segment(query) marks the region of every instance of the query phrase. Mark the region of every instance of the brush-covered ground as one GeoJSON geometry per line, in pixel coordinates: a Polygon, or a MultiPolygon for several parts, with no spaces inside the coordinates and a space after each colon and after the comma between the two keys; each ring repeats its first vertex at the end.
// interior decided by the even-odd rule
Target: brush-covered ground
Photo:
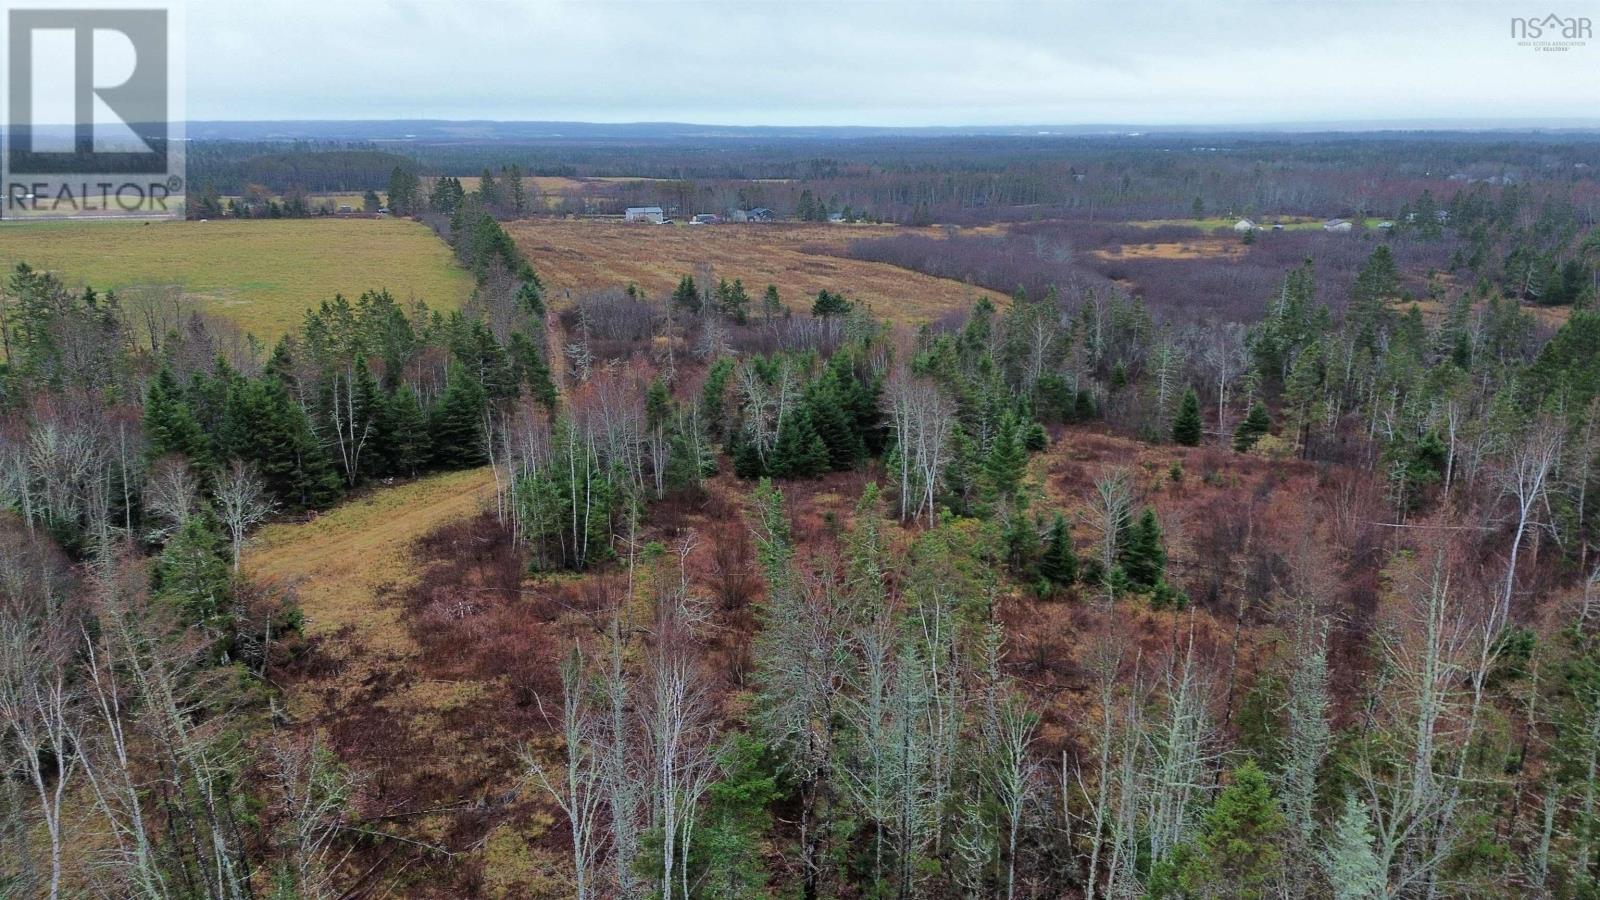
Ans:
{"type": "MultiPolygon", "coordinates": [[[[637,538],[630,580],[627,542],[617,541],[613,560],[583,575],[531,575],[494,513],[492,476],[481,469],[380,488],[310,522],[272,525],[256,538],[245,565],[254,578],[296,591],[310,650],[274,678],[283,685],[293,727],[320,735],[359,779],[358,819],[385,837],[356,855],[353,866],[383,873],[361,889],[375,896],[569,897],[571,864],[563,816],[527,772],[528,757],[558,763],[561,744],[552,727],[561,702],[559,665],[569,646],[604,635],[605,611],[620,601],[640,629],[651,622],[653,583],[685,577],[710,614],[701,649],[720,722],[741,721],[763,591],[751,529],[753,483],[733,477],[726,460],[698,496],[672,498],[650,505],[637,538]]],[[[1144,604],[1119,603],[1112,612],[1092,592],[1041,598],[993,564],[966,574],[991,594],[1007,634],[1002,663],[1041,711],[1040,741],[1057,754],[1071,748],[1094,704],[1088,672],[1092,638],[1110,628],[1155,654],[1182,628],[1245,684],[1275,637],[1205,598],[1203,586],[1213,574],[1218,521],[1250,522],[1263,529],[1293,527],[1313,536],[1325,525],[1304,520],[1305,498],[1338,489],[1338,480],[1305,464],[1212,448],[1157,447],[1090,427],[1068,427],[1032,460],[1028,476],[1035,509],[1068,514],[1081,558],[1095,553],[1090,499],[1096,477],[1122,469],[1167,528],[1171,572],[1197,595],[1189,612],[1157,611],[1144,604]]],[[[801,557],[821,561],[840,553],[867,483],[888,481],[877,467],[781,484],[801,557]]],[[[971,548],[997,539],[992,521],[959,520],[949,538],[971,548]]],[[[888,526],[891,545],[907,550],[922,528],[888,526]]],[[[1242,688],[1223,702],[1232,711],[1245,703],[1242,688]]]]}
{"type": "Polygon", "coordinates": [[[913,232],[937,236],[940,230],[889,226],[770,223],[726,223],[704,226],[661,226],[592,219],[537,219],[506,223],[521,252],[533,260],[548,289],[576,293],[634,284],[652,298],[668,297],[681,277],[709,264],[717,278],[741,279],[750,295],[757,300],[768,283],[777,286],[783,303],[798,312],[808,311],[819,290],[835,291],[867,305],[876,317],[909,324],[931,321],[953,311],[968,309],[980,297],[1000,298],[997,293],[958,281],[930,276],[883,263],[851,259],[842,254],[849,241],[913,232]]]}

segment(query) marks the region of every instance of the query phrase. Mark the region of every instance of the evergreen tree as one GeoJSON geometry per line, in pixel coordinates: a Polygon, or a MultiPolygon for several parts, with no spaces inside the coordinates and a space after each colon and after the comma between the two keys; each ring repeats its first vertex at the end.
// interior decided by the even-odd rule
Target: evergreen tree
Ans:
{"type": "Polygon", "coordinates": [[[1062,514],[1057,512],[1045,537],[1039,569],[1040,576],[1051,585],[1059,588],[1070,585],[1077,580],[1079,564],[1071,536],[1070,525],[1062,514]]]}
{"type": "Polygon", "coordinates": [[[727,437],[727,391],[735,366],[732,359],[722,357],[714,361],[708,370],[702,386],[700,412],[703,426],[709,439],[719,441],[727,437]]]}
{"type": "Polygon", "coordinates": [[[147,457],[152,460],[168,454],[182,454],[197,468],[204,469],[212,463],[210,442],[170,370],[163,367],[152,382],[146,394],[143,419],[147,457]]]}
{"type": "Polygon", "coordinates": [[[1324,866],[1336,900],[1378,900],[1386,895],[1386,878],[1373,847],[1374,838],[1370,828],[1370,817],[1366,808],[1353,794],[1346,794],[1340,815],[1334,823],[1325,848],[1324,866]]]}
{"type": "Polygon", "coordinates": [[[428,421],[415,391],[408,384],[403,384],[386,398],[384,419],[388,437],[385,443],[387,470],[392,474],[410,477],[419,473],[427,464],[431,455],[428,421]]]}
{"type": "Polygon", "coordinates": [[[268,374],[261,379],[241,380],[230,393],[224,413],[219,443],[223,458],[241,460],[255,465],[269,492],[282,507],[292,510],[322,507],[337,499],[341,491],[339,480],[324,449],[314,434],[303,409],[280,378],[268,374]]]}
{"type": "Polygon", "coordinates": [[[742,325],[747,323],[750,300],[741,280],[737,279],[731,285],[724,280],[719,282],[716,294],[718,308],[721,313],[736,323],[742,325]]]}
{"type": "Polygon", "coordinates": [[[490,169],[485,168],[480,175],[478,194],[479,201],[484,208],[493,209],[501,206],[503,200],[499,186],[490,169]]]}
{"type": "Polygon", "coordinates": [[[1024,447],[1029,453],[1041,452],[1049,447],[1049,436],[1047,431],[1041,423],[1029,420],[1022,430],[1024,447]]]}
{"type": "Polygon", "coordinates": [[[446,469],[468,468],[483,464],[486,459],[485,437],[483,431],[483,418],[487,403],[485,392],[478,382],[459,365],[452,365],[448,373],[445,390],[431,412],[429,419],[429,431],[431,439],[431,460],[434,466],[446,469]]]}
{"type": "Polygon", "coordinates": [[[830,459],[827,447],[817,433],[805,408],[801,406],[785,418],[780,430],[767,467],[772,476],[780,478],[800,478],[817,476],[828,470],[830,459]]]}
{"type": "Polygon", "coordinates": [[[848,386],[844,384],[834,367],[830,365],[808,386],[804,399],[804,407],[810,423],[827,448],[830,469],[849,470],[866,452],[861,433],[853,416],[854,409],[848,386]]]}
{"type": "Polygon", "coordinates": [[[379,423],[383,410],[383,397],[376,379],[372,374],[363,356],[357,356],[355,366],[353,399],[349,413],[353,423],[349,428],[357,442],[363,444],[361,457],[357,461],[357,468],[353,475],[357,481],[374,471],[376,457],[385,451],[374,446],[379,423]]]}
{"type": "Polygon", "coordinates": [[[1118,551],[1119,566],[1125,575],[1129,586],[1136,590],[1153,590],[1163,582],[1167,557],[1161,529],[1153,509],[1146,506],[1140,516],[1130,528],[1118,551]]]}
{"type": "Polygon", "coordinates": [[[1277,872],[1281,854],[1277,842],[1284,827],[1284,819],[1273,798],[1265,775],[1253,761],[1247,761],[1234,771],[1231,783],[1222,791],[1206,818],[1202,833],[1179,878],[1180,884],[1190,893],[1233,897],[1250,900],[1267,896],[1270,881],[1277,872]]]}
{"type": "Polygon", "coordinates": [[[508,169],[503,167],[501,176],[506,202],[512,212],[519,216],[526,212],[527,202],[527,196],[520,167],[513,163],[508,169]]]}
{"type": "Polygon", "coordinates": [[[524,281],[519,288],[515,297],[516,305],[529,315],[541,319],[545,316],[546,310],[544,300],[542,283],[535,274],[532,278],[524,281]]]}
{"type": "Polygon", "coordinates": [[[418,211],[418,202],[419,180],[414,172],[397,165],[391,172],[387,190],[389,211],[395,216],[409,216],[418,211]]]}
{"type": "Polygon", "coordinates": [[[983,464],[984,477],[993,496],[997,499],[1009,499],[1015,495],[1026,471],[1027,453],[1021,428],[1014,414],[1008,412],[1001,420],[1000,427],[993,439],[983,464]]]}
{"type": "Polygon", "coordinates": [[[692,312],[698,312],[701,304],[699,290],[692,276],[684,275],[680,280],[671,297],[672,303],[679,308],[692,312]]]}
{"type": "Polygon", "coordinates": [[[1193,447],[1201,444],[1202,428],[1198,396],[1192,388],[1188,388],[1183,395],[1172,426],[1172,439],[1176,444],[1193,447]]]}
{"type": "Polygon", "coordinates": [[[733,466],[734,474],[741,478],[752,479],[766,477],[769,473],[755,444],[747,439],[742,431],[736,430],[728,450],[733,466]]]}
{"type": "Polygon", "coordinates": [[[558,401],[558,393],[541,344],[519,331],[512,333],[507,350],[511,362],[513,381],[525,387],[528,395],[544,406],[547,411],[553,411],[558,401]]]}
{"type": "Polygon", "coordinates": [[[773,820],[768,808],[783,795],[765,744],[753,736],[739,733],[725,748],[718,763],[721,777],[708,788],[704,824],[695,831],[689,862],[698,895],[713,900],[754,900],[766,896],[770,875],[763,850],[773,820]]]}
{"type": "Polygon", "coordinates": [[[812,308],[812,316],[818,318],[827,318],[844,315],[850,311],[851,304],[842,294],[834,293],[824,289],[819,292],[812,308]]]}
{"type": "Polygon", "coordinates": [[[651,430],[666,426],[672,416],[673,406],[670,392],[661,377],[657,376],[652,381],[647,391],[645,405],[646,429],[651,430]]]}
{"type": "Polygon", "coordinates": [[[1399,292],[1399,272],[1388,244],[1379,244],[1359,272],[1351,290],[1349,317],[1355,331],[1355,345],[1373,352],[1377,349],[1380,335],[1386,326],[1390,314],[1386,303],[1399,292]]]}
{"type": "Polygon", "coordinates": [[[227,612],[232,597],[228,543],[215,517],[208,507],[198,513],[189,517],[167,543],[152,569],[152,586],[158,596],[174,604],[185,623],[215,626],[227,612]]]}
{"type": "Polygon", "coordinates": [[[460,208],[464,198],[464,191],[459,179],[447,176],[436,180],[431,191],[429,202],[433,210],[444,215],[453,216],[460,208]]]}
{"type": "Polygon", "coordinates": [[[1259,439],[1270,432],[1271,423],[1267,408],[1264,403],[1258,400],[1251,407],[1246,417],[1236,428],[1233,441],[1233,449],[1238,452],[1247,452],[1252,449],[1259,439]]]}
{"type": "Polygon", "coordinates": [[[774,318],[781,317],[784,310],[776,285],[768,284],[762,296],[762,310],[764,319],[769,321],[774,318]]]}

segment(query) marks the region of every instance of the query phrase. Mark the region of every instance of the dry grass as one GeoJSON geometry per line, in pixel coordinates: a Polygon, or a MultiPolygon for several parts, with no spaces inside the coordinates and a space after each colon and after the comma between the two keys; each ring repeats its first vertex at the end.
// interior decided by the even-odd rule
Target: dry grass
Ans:
{"type": "MultiPolygon", "coordinates": [[[[487,501],[493,483],[488,470],[481,469],[435,476],[370,492],[308,522],[274,524],[262,530],[252,541],[243,566],[254,580],[293,589],[305,617],[304,633],[319,644],[319,651],[341,664],[327,682],[314,679],[298,687],[289,698],[292,711],[309,712],[330,688],[336,697],[383,668],[399,665],[418,650],[402,619],[402,609],[383,600],[387,590],[404,585],[416,576],[411,554],[413,542],[441,526],[476,514],[487,501]]],[[[431,690],[426,683],[415,686],[416,700],[425,708],[450,699],[425,696],[431,690]]]]}
{"type": "Polygon", "coordinates": [[[933,320],[948,312],[970,306],[980,295],[1003,301],[996,293],[951,280],[933,277],[881,263],[853,260],[816,251],[821,247],[842,249],[849,240],[892,233],[893,226],[811,225],[770,223],[757,225],[654,226],[599,220],[528,220],[508,223],[508,229],[551,289],[578,292],[636,284],[651,297],[667,297],[684,274],[693,274],[701,263],[712,265],[718,277],[742,279],[754,298],[770,283],[777,286],[786,305],[806,311],[817,292],[826,288],[867,303],[878,316],[909,323],[933,320]]]}
{"type": "Polygon", "coordinates": [[[340,292],[352,298],[369,289],[386,288],[401,301],[424,300],[432,307],[454,309],[471,293],[471,278],[455,264],[448,248],[421,223],[391,219],[316,219],[186,222],[49,222],[18,224],[0,228],[0,262],[7,270],[19,262],[56,272],[70,285],[91,285],[100,290],[122,290],[141,285],[177,285],[203,310],[222,315],[268,343],[301,324],[304,311],[340,292]]]}
{"type": "MultiPolygon", "coordinates": [[[[1558,329],[1567,323],[1573,312],[1571,306],[1543,306],[1522,304],[1521,309],[1535,320],[1539,325],[1554,329],[1558,329]]],[[[1412,305],[1417,306],[1425,318],[1431,322],[1436,322],[1444,318],[1449,311],[1444,304],[1434,299],[1420,299],[1406,302],[1395,302],[1391,304],[1395,312],[1404,314],[1412,305]]],[[[1478,304],[1476,308],[1482,310],[1487,304],[1478,304]]]]}
{"type": "Polygon", "coordinates": [[[1105,260],[1154,259],[1178,260],[1231,258],[1238,258],[1245,254],[1247,247],[1237,240],[1204,238],[1191,241],[1141,244],[1136,245],[1126,244],[1113,250],[1099,249],[1092,251],[1093,255],[1105,260]]]}

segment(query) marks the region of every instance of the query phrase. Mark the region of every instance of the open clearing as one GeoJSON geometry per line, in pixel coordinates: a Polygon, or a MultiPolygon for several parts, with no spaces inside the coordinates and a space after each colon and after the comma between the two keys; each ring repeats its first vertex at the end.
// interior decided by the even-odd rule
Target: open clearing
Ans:
{"type": "MultiPolygon", "coordinates": [[[[968,307],[981,295],[1003,301],[999,294],[953,280],[933,277],[886,264],[851,259],[822,252],[829,249],[841,252],[850,240],[894,234],[894,226],[808,225],[778,223],[658,226],[602,220],[523,220],[506,226],[550,290],[579,292],[636,285],[653,298],[665,298],[684,274],[694,274],[701,264],[710,264],[718,278],[742,279],[753,299],[769,284],[776,285],[785,304],[796,310],[807,310],[818,291],[828,289],[867,303],[877,316],[908,323],[930,321],[946,313],[968,307]]],[[[943,232],[931,228],[917,231],[937,235],[943,232]]]]}
{"type": "Polygon", "coordinates": [[[343,665],[325,679],[314,680],[292,693],[289,707],[298,714],[315,714],[326,701],[344,695],[377,670],[399,666],[419,650],[401,620],[401,610],[383,600],[385,593],[415,577],[411,554],[413,542],[443,525],[476,514],[492,499],[493,480],[486,468],[429,477],[391,487],[374,489],[309,522],[271,524],[253,538],[242,565],[255,581],[292,589],[305,616],[304,634],[321,643],[320,650],[343,665]]]}
{"type": "Polygon", "coordinates": [[[1124,244],[1114,249],[1096,249],[1092,251],[1093,255],[1106,260],[1157,259],[1180,260],[1210,258],[1236,258],[1242,256],[1248,248],[1240,241],[1214,238],[1198,238],[1192,241],[1139,244],[1124,244]]]}
{"type": "Polygon", "coordinates": [[[303,311],[340,292],[352,298],[369,289],[386,288],[403,303],[421,299],[436,308],[455,309],[472,292],[471,278],[456,265],[447,246],[421,223],[392,219],[313,219],[188,222],[83,221],[26,223],[0,227],[0,262],[8,270],[19,262],[56,272],[70,285],[90,285],[100,290],[122,290],[141,285],[176,285],[203,310],[222,315],[268,343],[301,324],[303,311]]]}

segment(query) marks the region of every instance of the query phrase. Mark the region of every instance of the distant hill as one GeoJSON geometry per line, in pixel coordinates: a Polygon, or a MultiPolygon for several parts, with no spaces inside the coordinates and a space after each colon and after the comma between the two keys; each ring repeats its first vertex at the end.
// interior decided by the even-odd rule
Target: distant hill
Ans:
{"type": "Polygon", "coordinates": [[[1025,137],[1136,137],[1153,135],[1310,137],[1358,133],[1375,138],[1413,138],[1430,133],[1466,140],[1477,134],[1500,139],[1513,134],[1537,140],[1541,135],[1571,137],[1590,133],[1600,138],[1600,119],[1502,121],[1450,119],[1394,122],[1374,121],[1280,123],[1226,126],[1107,124],[926,127],[814,126],[737,126],[666,122],[608,123],[540,121],[440,120],[352,120],[196,121],[187,123],[190,140],[237,140],[244,141],[309,140],[413,141],[427,143],[446,141],[610,140],[693,141],[712,139],[837,139],[897,137],[1006,136],[1025,137]]]}

